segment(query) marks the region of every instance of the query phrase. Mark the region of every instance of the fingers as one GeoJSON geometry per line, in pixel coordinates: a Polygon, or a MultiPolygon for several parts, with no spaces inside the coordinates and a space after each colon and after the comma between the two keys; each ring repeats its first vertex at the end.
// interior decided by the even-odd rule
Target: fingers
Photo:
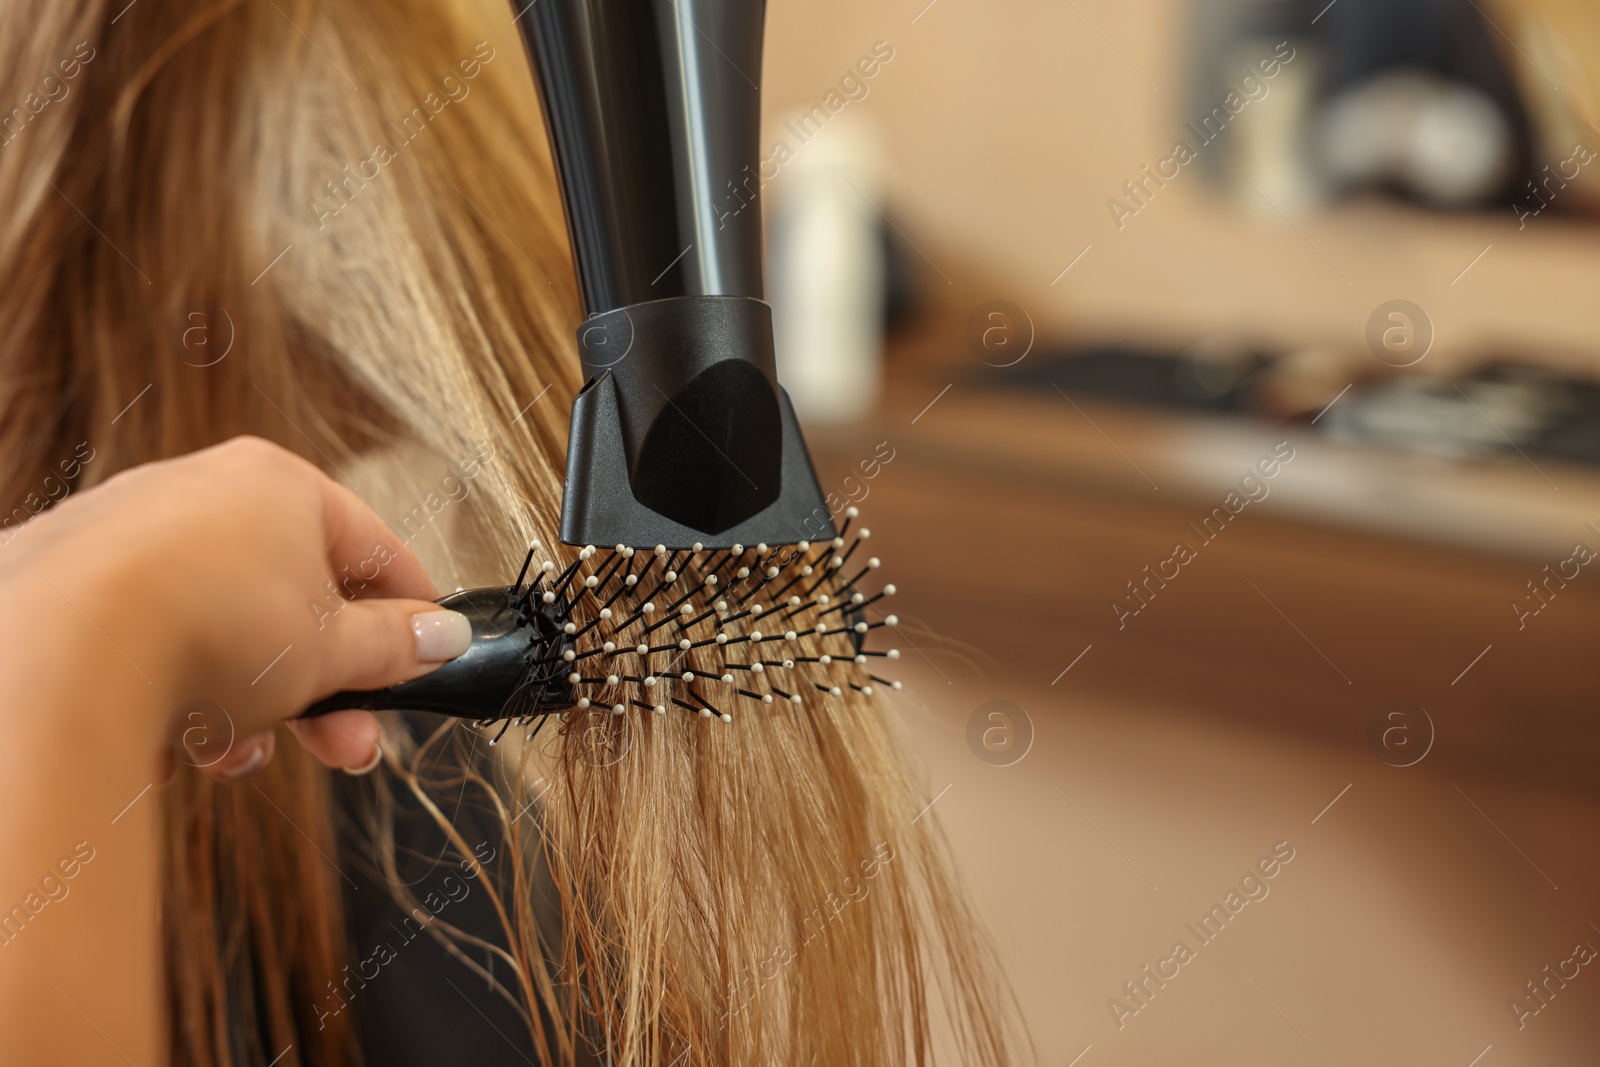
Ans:
{"type": "Polygon", "coordinates": [[[212,763],[201,766],[206,773],[225,780],[235,780],[247,777],[262,769],[271,759],[275,751],[275,733],[269,730],[241,739],[229,749],[226,755],[212,763]]]}
{"type": "Polygon", "coordinates": [[[460,613],[442,609],[428,601],[383,598],[350,602],[330,621],[322,639],[312,645],[318,661],[314,667],[319,684],[314,700],[340,690],[370,690],[395,685],[426,674],[468,650],[472,637],[470,621],[460,613]]]}
{"type": "Polygon", "coordinates": [[[313,719],[290,720],[287,724],[301,745],[316,758],[329,767],[341,768],[352,774],[364,774],[376,767],[382,755],[379,745],[380,729],[377,720],[369,711],[339,711],[313,719]]]}
{"type": "MultiPolygon", "coordinates": [[[[286,723],[303,748],[326,766],[342,769],[353,775],[365,774],[376,768],[383,755],[379,745],[380,727],[374,715],[363,711],[341,711],[311,720],[291,720],[286,723]]],[[[276,732],[266,731],[243,739],[231,748],[224,757],[209,764],[195,764],[206,773],[227,781],[244,779],[260,771],[275,755],[276,732]]]]}
{"type": "Polygon", "coordinates": [[[434,600],[438,592],[413,552],[354,492],[322,475],[318,480],[323,494],[324,531],[327,540],[329,565],[342,592],[348,599],[378,596],[434,600]]]}

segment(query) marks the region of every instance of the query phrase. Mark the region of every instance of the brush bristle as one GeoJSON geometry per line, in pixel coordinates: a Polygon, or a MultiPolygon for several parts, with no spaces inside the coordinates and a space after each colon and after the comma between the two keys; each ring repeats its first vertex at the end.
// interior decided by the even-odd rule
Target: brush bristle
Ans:
{"type": "Polygon", "coordinates": [[[898,649],[868,649],[871,632],[898,624],[896,616],[882,612],[881,602],[896,591],[892,584],[868,594],[857,586],[881,565],[877,557],[857,558],[871,530],[849,531],[856,509],[851,508],[838,536],[826,542],[684,550],[586,547],[563,569],[548,561],[534,565],[543,547],[535,541],[512,593],[521,611],[553,609],[567,642],[532,664],[520,699],[486,722],[528,723],[571,708],[539,706],[552,678],[565,678],[580,714],[688,714],[728,724],[742,716],[839,698],[850,689],[871,697],[879,688],[898,689],[901,683],[882,677],[877,661],[898,659],[898,649]]]}

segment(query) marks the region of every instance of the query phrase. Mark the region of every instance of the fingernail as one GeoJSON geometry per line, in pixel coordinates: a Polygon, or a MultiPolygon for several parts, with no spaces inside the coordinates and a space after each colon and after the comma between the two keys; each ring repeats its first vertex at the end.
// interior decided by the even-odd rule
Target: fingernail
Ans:
{"type": "Polygon", "coordinates": [[[247,742],[250,751],[248,757],[241,762],[218,768],[219,777],[229,780],[235,780],[254,774],[264,766],[269,756],[268,746],[264,741],[256,740],[247,742]]]}
{"type": "Polygon", "coordinates": [[[363,776],[373,771],[382,760],[382,751],[381,746],[375,743],[373,749],[372,756],[364,766],[343,768],[345,773],[352,776],[363,776]]]}
{"type": "Polygon", "coordinates": [[[437,610],[420,613],[411,617],[411,625],[415,638],[417,660],[424,663],[438,663],[452,659],[466,652],[472,641],[471,624],[464,614],[449,610],[437,610]]]}

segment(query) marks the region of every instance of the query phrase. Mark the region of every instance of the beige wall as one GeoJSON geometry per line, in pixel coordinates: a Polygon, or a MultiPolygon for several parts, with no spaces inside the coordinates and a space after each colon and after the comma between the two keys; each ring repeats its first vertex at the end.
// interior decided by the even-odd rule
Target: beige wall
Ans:
{"type": "MultiPolygon", "coordinates": [[[[1123,182],[1170,152],[1189,77],[1178,48],[1189,8],[1176,0],[1000,0],[937,0],[912,23],[924,1],[779,0],[769,7],[766,65],[767,144],[782,133],[778,120],[819,100],[875,41],[889,41],[896,55],[870,82],[867,98],[849,104],[836,121],[869,121],[884,144],[889,195],[897,222],[953,284],[926,270],[934,287],[959,302],[1000,295],[1022,304],[1047,329],[1186,340],[1218,330],[1281,344],[1326,344],[1362,349],[1366,321],[1377,305],[1398,297],[1416,301],[1434,318],[1438,340],[1428,367],[1439,371],[1499,343],[1590,366],[1600,345],[1600,232],[1544,217],[1519,233],[1515,217],[1460,219],[1387,209],[1350,208],[1293,219],[1296,230],[1258,203],[1254,212],[1216,204],[1201,175],[1186,170],[1119,232],[1106,206],[1123,182]],[[1049,283],[1088,244],[1094,247],[1057,285],[1049,283]],[[1494,247],[1454,286],[1451,281],[1490,244],[1494,247]]],[[[1523,21],[1500,12],[1496,21],[1520,35],[1523,21]]]]}

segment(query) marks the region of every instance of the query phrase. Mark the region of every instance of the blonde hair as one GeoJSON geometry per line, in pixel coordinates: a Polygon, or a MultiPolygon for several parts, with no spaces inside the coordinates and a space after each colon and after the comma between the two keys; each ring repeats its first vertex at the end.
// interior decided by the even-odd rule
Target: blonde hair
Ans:
{"type": "MultiPolygon", "coordinates": [[[[16,104],[27,115],[0,121],[0,303],[0,500],[29,512],[41,481],[86,440],[94,452],[74,484],[81,488],[123,467],[253,431],[344,475],[362,455],[405,446],[451,461],[493,442],[464,503],[472,522],[451,547],[458,569],[500,582],[533,537],[554,541],[568,403],[580,384],[571,341],[578,305],[546,142],[528,70],[501,0],[374,5],[228,0],[37,0],[0,6],[0,110],[16,104]]],[[[1007,1000],[903,765],[887,709],[855,695],[714,731],[692,716],[625,718],[599,726],[603,761],[579,738],[597,727],[575,710],[515,753],[504,775],[471,778],[511,822],[543,779],[536,841],[515,834],[494,901],[507,926],[506,956],[540,1056],[571,1064],[586,1041],[615,1064],[891,1064],[931,1062],[937,1034],[960,1063],[1011,1063],[1007,1000]],[[540,935],[529,878],[542,861],[561,897],[562,937],[540,935]]],[[[319,1022],[312,1000],[345,962],[337,877],[320,855],[334,852],[325,772],[286,745],[252,787],[220,784],[187,769],[167,795],[165,922],[174,1061],[199,1065],[257,1063],[292,1042],[291,1062],[341,1064],[358,1060],[348,1015],[319,1022]]],[[[388,751],[396,782],[429,801],[413,747],[394,737],[388,751]]]]}

